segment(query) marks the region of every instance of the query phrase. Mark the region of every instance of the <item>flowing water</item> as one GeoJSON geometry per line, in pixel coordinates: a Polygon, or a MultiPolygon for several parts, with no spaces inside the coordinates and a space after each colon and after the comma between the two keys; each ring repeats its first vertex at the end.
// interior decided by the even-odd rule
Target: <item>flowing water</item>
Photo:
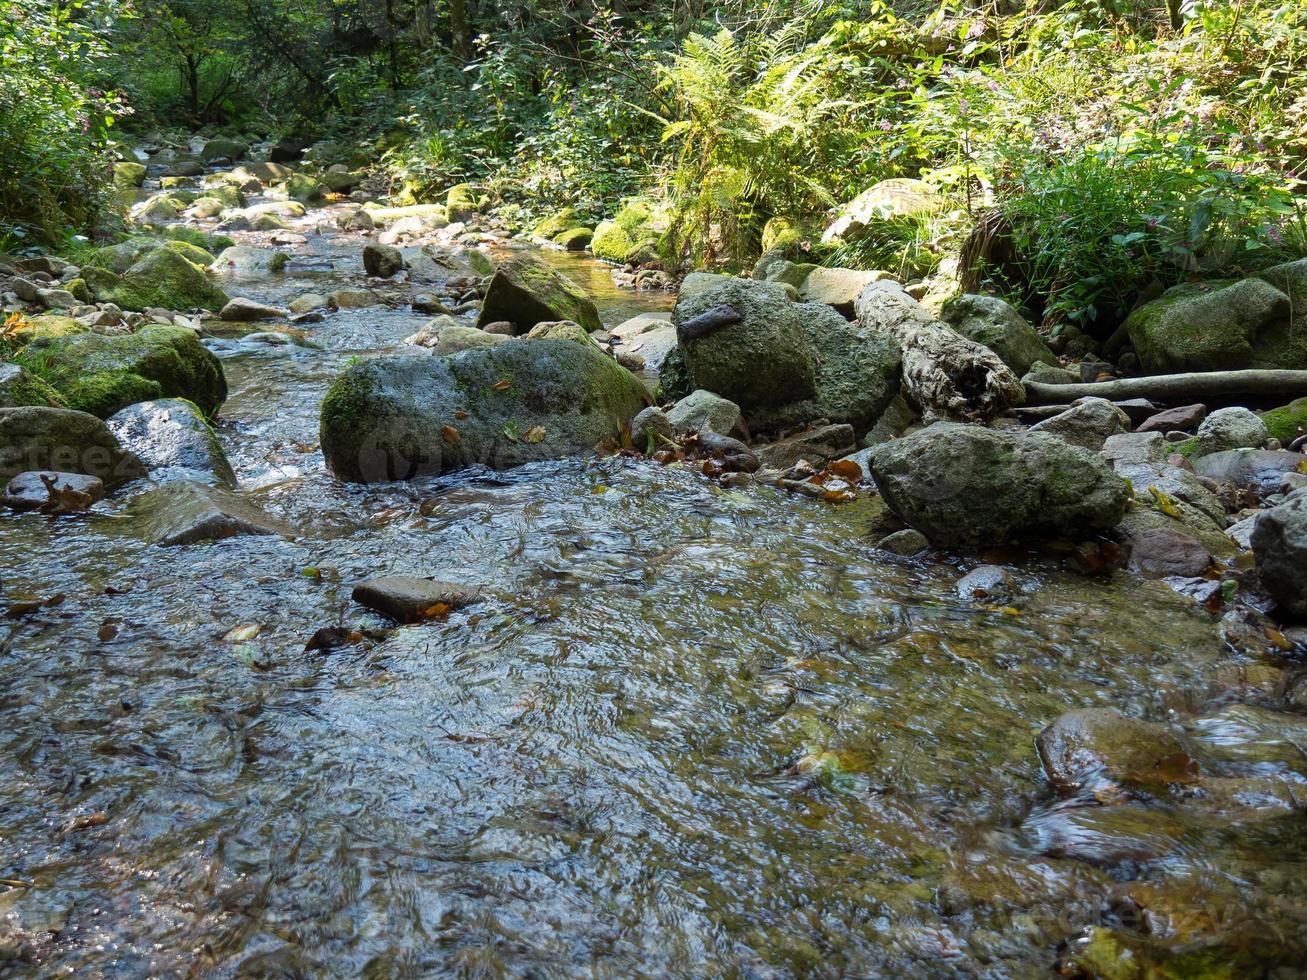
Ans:
{"type": "MultiPolygon", "coordinates": [[[[101,976],[630,976],[1041,976],[1094,925],[1119,926],[1122,888],[1145,888],[1196,937],[1243,935],[1295,962],[1307,920],[1302,815],[1241,822],[1189,819],[1174,802],[1075,812],[1134,815],[1135,826],[1068,819],[1042,774],[1032,739],[1065,709],[1104,704],[1153,718],[1184,720],[1250,695],[1208,612],[1156,582],[1084,578],[1050,555],[1010,555],[1022,593],[1001,609],[957,598],[954,581],[973,561],[894,561],[866,543],[874,501],[834,507],[767,489],[723,490],[692,470],[620,459],[578,459],[394,485],[348,486],[331,479],[316,448],[318,403],[350,356],[383,356],[426,318],[381,308],[335,313],[304,331],[314,347],[213,340],[232,386],[219,429],[246,494],[299,530],[293,539],[246,537],[179,549],[147,547],[115,501],[87,519],[0,518],[4,600],[63,594],[62,602],[0,628],[0,973],[101,976]],[[434,576],[479,586],[483,601],[432,624],[397,628],[350,602],[350,582],[382,573],[434,576]],[[364,643],[328,651],[304,649],[315,630],[336,624],[363,630],[364,643]]],[[[301,292],[361,282],[360,238],[312,233],[286,275],[227,285],[231,293],[284,303],[301,292]]],[[[596,290],[607,322],[668,304],[666,296],[617,292],[594,262],[552,254],[596,290]]],[[[1307,784],[1294,757],[1247,765],[1307,784]]]]}

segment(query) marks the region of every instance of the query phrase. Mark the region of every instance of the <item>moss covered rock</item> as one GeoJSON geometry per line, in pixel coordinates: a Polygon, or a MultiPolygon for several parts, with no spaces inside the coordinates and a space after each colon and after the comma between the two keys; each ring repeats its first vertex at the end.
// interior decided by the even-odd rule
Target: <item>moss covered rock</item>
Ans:
{"type": "Polygon", "coordinates": [[[209,139],[200,152],[201,159],[207,163],[220,159],[235,161],[243,157],[249,150],[249,145],[238,140],[222,138],[209,139]]]}
{"type": "Polygon", "coordinates": [[[785,287],[777,284],[725,277],[703,278],[683,289],[673,315],[691,386],[707,390],[737,403],[749,418],[756,412],[810,399],[817,395],[815,357],[803,324],[815,310],[793,304],[785,287]],[[687,324],[709,313],[728,312],[732,321],[696,336],[687,338],[687,324]],[[707,283],[707,288],[699,289],[700,282],[707,283]]]}
{"type": "Polygon", "coordinates": [[[1291,303],[1289,295],[1263,279],[1253,278],[1236,282],[1188,283],[1170,289],[1160,298],[1134,310],[1124,325],[1144,371],[1158,373],[1223,370],[1259,367],[1307,368],[1307,338],[1290,336],[1291,303]]]}
{"type": "Polygon", "coordinates": [[[134,162],[122,162],[114,164],[113,170],[113,181],[115,186],[122,189],[141,187],[146,176],[147,168],[142,164],[134,162]]]}
{"type": "Polygon", "coordinates": [[[987,347],[995,352],[1017,376],[1025,375],[1036,362],[1059,367],[1058,359],[1032,326],[1008,303],[997,297],[972,294],[966,294],[946,303],[941,313],[941,318],[963,336],[987,347]]]}
{"type": "Polygon", "coordinates": [[[552,241],[555,237],[568,229],[579,224],[578,215],[575,209],[568,207],[561,210],[537,223],[532,230],[532,237],[542,241],[552,241]]]}
{"type": "Polygon", "coordinates": [[[1261,417],[1266,427],[1268,437],[1280,440],[1286,446],[1299,437],[1307,433],[1307,396],[1296,400],[1287,405],[1264,412],[1261,417]]]}
{"type": "Polygon", "coordinates": [[[178,310],[200,308],[217,311],[228,302],[228,297],[210,278],[205,270],[170,248],[155,248],[146,251],[135,259],[112,288],[96,290],[102,301],[112,302],[124,309],[139,311],[151,308],[178,310]]]}
{"type": "Polygon", "coordinates": [[[62,397],[52,386],[29,372],[17,364],[0,362],[0,408],[7,408],[25,406],[66,407],[62,397]]]}
{"type": "Polygon", "coordinates": [[[477,210],[479,197],[475,187],[470,184],[463,183],[456,185],[449,190],[446,201],[446,212],[448,219],[452,222],[465,222],[471,220],[475,215],[477,210]]]}
{"type": "Polygon", "coordinates": [[[173,225],[156,232],[164,239],[187,242],[197,246],[212,254],[216,255],[224,249],[234,245],[236,241],[228,236],[206,232],[183,225],[173,225]]]}
{"type": "Polygon", "coordinates": [[[602,329],[602,323],[593,301],[579,285],[554,270],[540,258],[524,253],[513,257],[499,267],[489,285],[477,325],[482,328],[491,322],[506,321],[513,323],[517,334],[526,333],[539,322],[572,320],[588,331],[602,329]]]}
{"type": "Polygon", "coordinates": [[[577,227],[566,230],[553,238],[555,244],[569,251],[584,251],[589,245],[593,238],[593,231],[585,227],[577,227]]]}
{"type": "Polygon", "coordinates": [[[588,347],[569,340],[545,339],[506,343],[449,357],[405,357],[368,360],[351,367],[335,382],[322,403],[321,444],[329,466],[338,477],[357,482],[385,481],[448,472],[479,464],[498,469],[590,451],[598,442],[618,436],[621,425],[647,405],[643,383],[592,344],[588,347]]]}
{"type": "Polygon", "coordinates": [[[105,418],[134,403],[168,397],[187,398],[207,413],[214,414],[227,396],[227,386],[220,362],[203,345],[192,330],[158,324],[127,335],[114,336],[86,333],[71,337],[34,342],[24,349],[17,361],[57,390],[69,407],[105,418]]]}
{"type": "Polygon", "coordinates": [[[637,244],[626,229],[615,221],[605,221],[600,223],[595,230],[590,246],[596,258],[614,262],[625,262],[626,256],[637,244]]]}
{"type": "Polygon", "coordinates": [[[145,469],[136,457],[125,451],[103,421],[87,413],[58,408],[29,406],[25,407],[0,408],[0,484],[6,483],[19,473],[43,470],[83,474],[100,478],[106,487],[113,488],[145,474],[145,469]]]}

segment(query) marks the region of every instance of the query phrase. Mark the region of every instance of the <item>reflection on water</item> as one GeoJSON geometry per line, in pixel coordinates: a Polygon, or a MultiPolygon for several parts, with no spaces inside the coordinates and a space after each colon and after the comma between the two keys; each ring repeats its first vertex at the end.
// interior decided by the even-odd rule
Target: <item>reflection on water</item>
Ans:
{"type": "MultiPolygon", "coordinates": [[[[619,460],[571,460],[399,485],[347,487],[328,478],[316,447],[317,403],[348,355],[390,348],[420,320],[400,309],[337,313],[307,330],[320,349],[217,343],[233,388],[220,431],[247,492],[300,530],[295,539],[245,538],[167,551],[143,546],[116,502],[92,519],[2,518],[3,598],[65,596],[35,616],[0,627],[0,879],[0,937],[36,958],[10,965],[16,974],[443,975],[1029,976],[1049,972],[1063,943],[1114,914],[1122,881],[1144,881],[1181,914],[1230,900],[1291,943],[1307,894],[1301,816],[1242,825],[1184,822],[1165,806],[1133,812],[1143,829],[1061,816],[1032,749],[1035,733],[1068,707],[1104,704],[1164,717],[1169,706],[1201,699],[1228,660],[1207,613],[1153,583],[1087,580],[1050,563],[1023,566],[1024,592],[1007,608],[978,607],[955,597],[959,564],[889,561],[865,543],[871,503],[833,507],[762,490],[720,490],[692,471],[619,460]],[[483,600],[440,623],[396,629],[350,602],[350,582],[384,572],[431,575],[482,586],[483,600]],[[363,642],[327,651],[304,648],[321,626],[358,627],[363,642]],[[1093,857],[1124,837],[1153,853],[1093,857]]],[[[282,301],[346,270],[263,281],[247,294],[282,301]]],[[[319,250],[352,258],[356,245],[327,240],[319,250]]]]}

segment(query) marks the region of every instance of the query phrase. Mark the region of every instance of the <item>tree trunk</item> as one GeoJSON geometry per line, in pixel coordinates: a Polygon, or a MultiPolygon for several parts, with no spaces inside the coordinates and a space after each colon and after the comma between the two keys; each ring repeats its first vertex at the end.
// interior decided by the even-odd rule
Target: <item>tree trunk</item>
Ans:
{"type": "Polygon", "coordinates": [[[984,421],[1024,401],[1024,391],[1020,381],[993,351],[966,338],[934,318],[896,283],[882,281],[867,286],[854,304],[859,324],[867,331],[894,339],[900,348],[902,358],[901,379],[904,396],[926,416],[984,421]]]}
{"type": "Polygon", "coordinates": [[[1028,402],[1032,404],[1068,404],[1082,397],[1098,397],[1110,400],[1143,397],[1164,403],[1236,396],[1250,396],[1290,400],[1307,395],[1307,371],[1293,370],[1250,369],[1244,370],[1192,373],[1130,378],[1104,382],[1073,384],[1053,384],[1030,382],[1025,385],[1028,402]]]}
{"type": "Polygon", "coordinates": [[[472,59],[472,38],[466,3],[466,0],[450,0],[450,8],[451,28],[454,54],[459,61],[466,63],[472,59]]]}

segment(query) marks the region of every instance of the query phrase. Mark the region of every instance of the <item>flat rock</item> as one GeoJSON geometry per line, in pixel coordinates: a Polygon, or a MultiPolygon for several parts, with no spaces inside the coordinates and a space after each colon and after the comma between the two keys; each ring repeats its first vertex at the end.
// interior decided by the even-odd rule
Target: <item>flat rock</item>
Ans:
{"type": "Polygon", "coordinates": [[[1156,432],[1164,434],[1173,431],[1193,432],[1207,417],[1207,407],[1200,403],[1168,409],[1151,416],[1138,425],[1136,432],[1156,432]]]}
{"type": "Polygon", "coordinates": [[[233,299],[224,306],[219,315],[222,320],[238,322],[246,322],[262,320],[283,319],[289,315],[287,310],[245,298],[238,297],[233,299]]]}
{"type": "Polygon", "coordinates": [[[56,489],[69,491],[89,497],[89,504],[103,499],[105,494],[104,484],[99,478],[82,474],[40,471],[19,474],[9,481],[0,499],[0,503],[16,510],[31,510],[43,508],[50,502],[50,493],[43,478],[53,480],[56,489]]]}
{"type": "Polygon", "coordinates": [[[804,459],[819,470],[828,463],[850,454],[856,449],[856,440],[853,428],[846,424],[835,424],[821,427],[754,449],[762,465],[784,471],[804,459]]]}
{"type": "Polygon", "coordinates": [[[1201,477],[1231,484],[1238,488],[1250,486],[1257,488],[1263,495],[1277,491],[1284,474],[1295,472],[1307,464],[1307,458],[1304,454],[1283,450],[1244,449],[1213,453],[1192,460],[1195,473],[1201,477]]]}
{"type": "Polygon", "coordinates": [[[430,579],[407,576],[385,576],[360,582],[353,587],[352,597],[355,602],[382,613],[402,623],[415,623],[437,617],[476,601],[479,592],[462,585],[430,579]]]}
{"type": "Polygon", "coordinates": [[[1131,538],[1130,566],[1132,570],[1149,577],[1162,578],[1174,576],[1193,577],[1201,575],[1212,561],[1212,556],[1202,544],[1191,536],[1177,529],[1157,528],[1141,532],[1131,538]]]}
{"type": "Polygon", "coordinates": [[[1038,753],[1049,780],[1062,792],[1072,792],[1097,786],[1104,781],[1155,787],[1186,777],[1187,757],[1178,738],[1165,726],[1126,716],[1113,708],[1084,708],[1066,712],[1041,732],[1036,739],[1038,753]]]}
{"type": "Polygon", "coordinates": [[[127,510],[139,522],[145,538],[158,546],[179,546],[243,536],[294,535],[294,530],[282,520],[268,513],[257,504],[231,491],[180,480],[133,498],[127,510]]]}
{"type": "Polygon", "coordinates": [[[41,470],[84,474],[100,478],[106,487],[112,488],[145,475],[145,468],[133,453],[125,450],[103,421],[85,412],[42,407],[0,408],[0,480],[7,481],[24,472],[41,470]]]}

